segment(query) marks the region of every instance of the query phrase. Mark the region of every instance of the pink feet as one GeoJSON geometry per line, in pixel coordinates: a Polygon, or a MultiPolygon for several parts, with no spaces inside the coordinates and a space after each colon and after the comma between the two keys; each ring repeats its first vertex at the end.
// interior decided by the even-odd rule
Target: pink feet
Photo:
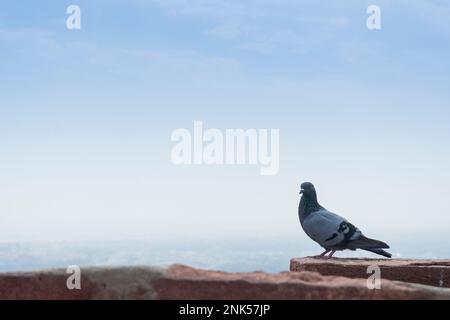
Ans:
{"type": "Polygon", "coordinates": [[[332,258],[336,251],[333,251],[329,250],[327,251],[326,251],[320,255],[316,256],[314,256],[311,258],[317,259],[328,260],[332,258]],[[331,252],[328,256],[327,254],[331,251],[331,252]]]}
{"type": "Polygon", "coordinates": [[[318,256],[314,256],[311,258],[323,260],[328,260],[329,258],[328,256],[322,255],[316,255],[318,256]]]}

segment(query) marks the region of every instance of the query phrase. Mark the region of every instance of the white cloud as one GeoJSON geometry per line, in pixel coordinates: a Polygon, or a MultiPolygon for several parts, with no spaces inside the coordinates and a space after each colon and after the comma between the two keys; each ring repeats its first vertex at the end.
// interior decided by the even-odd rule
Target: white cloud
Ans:
{"type": "Polygon", "coordinates": [[[218,55],[210,55],[191,50],[168,50],[125,48],[104,46],[94,42],[62,40],[58,39],[47,30],[33,29],[0,29],[0,40],[5,48],[17,54],[23,55],[24,61],[49,61],[54,66],[67,73],[77,69],[80,65],[89,67],[93,73],[95,70],[117,74],[129,74],[153,76],[161,73],[180,76],[214,73],[222,75],[239,73],[241,67],[239,61],[218,55]]]}
{"type": "Polygon", "coordinates": [[[360,64],[367,65],[367,62],[377,60],[382,60],[386,59],[386,48],[383,44],[378,42],[360,41],[355,42],[353,41],[347,41],[340,43],[338,49],[338,55],[340,60],[348,64],[355,65],[360,64]]]}
{"type": "Polygon", "coordinates": [[[229,0],[151,0],[166,9],[172,14],[177,14],[198,15],[209,16],[218,18],[246,16],[249,17],[256,17],[265,15],[264,7],[268,4],[274,5],[272,1],[259,1],[249,0],[245,1],[229,0]]]}
{"type": "Polygon", "coordinates": [[[283,0],[279,1],[269,0],[261,1],[252,0],[248,1],[226,0],[170,0],[166,1],[160,0],[153,0],[171,14],[192,15],[206,17],[210,19],[211,28],[205,32],[212,36],[228,41],[233,41],[233,47],[265,54],[281,52],[300,54],[309,51],[328,40],[340,29],[349,25],[351,20],[343,16],[338,16],[322,13],[319,6],[312,7],[314,14],[305,14],[305,6],[309,1],[301,1],[283,0]]]}
{"type": "Polygon", "coordinates": [[[310,24],[326,26],[333,27],[344,27],[350,25],[351,23],[350,19],[346,17],[342,16],[329,16],[309,15],[304,15],[297,17],[297,20],[302,23],[306,23],[310,24]]]}
{"type": "Polygon", "coordinates": [[[224,39],[235,39],[248,35],[249,32],[244,25],[240,22],[236,20],[232,20],[217,26],[208,31],[208,34],[224,39]]]}
{"type": "Polygon", "coordinates": [[[450,31],[450,2],[443,0],[402,0],[404,7],[411,6],[417,13],[419,17],[430,24],[435,25],[448,32],[450,31]]]}

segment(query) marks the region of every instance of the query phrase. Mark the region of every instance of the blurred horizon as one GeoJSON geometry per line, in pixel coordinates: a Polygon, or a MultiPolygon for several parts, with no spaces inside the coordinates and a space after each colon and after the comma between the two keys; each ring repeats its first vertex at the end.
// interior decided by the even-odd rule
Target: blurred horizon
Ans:
{"type": "MultiPolygon", "coordinates": [[[[0,272],[36,271],[45,269],[66,268],[71,265],[77,265],[81,267],[107,267],[130,266],[155,266],[164,267],[174,264],[182,264],[197,268],[235,272],[245,272],[262,271],[274,273],[288,271],[290,259],[316,255],[322,252],[321,248],[311,241],[305,242],[298,241],[300,237],[258,238],[249,238],[231,239],[191,239],[183,241],[151,241],[147,240],[105,241],[79,241],[4,243],[0,242],[0,272]]],[[[450,255],[450,242],[448,238],[431,241],[418,241],[411,238],[407,239],[403,238],[388,239],[394,259],[445,259],[450,255]]],[[[347,251],[335,253],[337,258],[383,258],[368,252],[360,250],[354,252],[347,251]]]]}

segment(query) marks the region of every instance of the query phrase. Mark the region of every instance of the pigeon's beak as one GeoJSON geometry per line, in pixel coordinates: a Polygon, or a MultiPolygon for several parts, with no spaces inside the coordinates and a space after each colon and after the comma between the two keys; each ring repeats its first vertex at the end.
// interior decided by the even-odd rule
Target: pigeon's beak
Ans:
{"type": "Polygon", "coordinates": [[[301,189],[299,193],[299,194],[303,194],[304,190],[305,189],[301,189]]]}

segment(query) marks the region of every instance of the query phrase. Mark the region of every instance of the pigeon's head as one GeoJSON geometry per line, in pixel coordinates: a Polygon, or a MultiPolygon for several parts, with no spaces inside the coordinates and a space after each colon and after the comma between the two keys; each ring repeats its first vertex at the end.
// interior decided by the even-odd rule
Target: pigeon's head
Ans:
{"type": "Polygon", "coordinates": [[[306,183],[302,183],[301,186],[300,194],[307,198],[317,199],[315,188],[313,184],[309,182],[304,182],[306,183]]]}

